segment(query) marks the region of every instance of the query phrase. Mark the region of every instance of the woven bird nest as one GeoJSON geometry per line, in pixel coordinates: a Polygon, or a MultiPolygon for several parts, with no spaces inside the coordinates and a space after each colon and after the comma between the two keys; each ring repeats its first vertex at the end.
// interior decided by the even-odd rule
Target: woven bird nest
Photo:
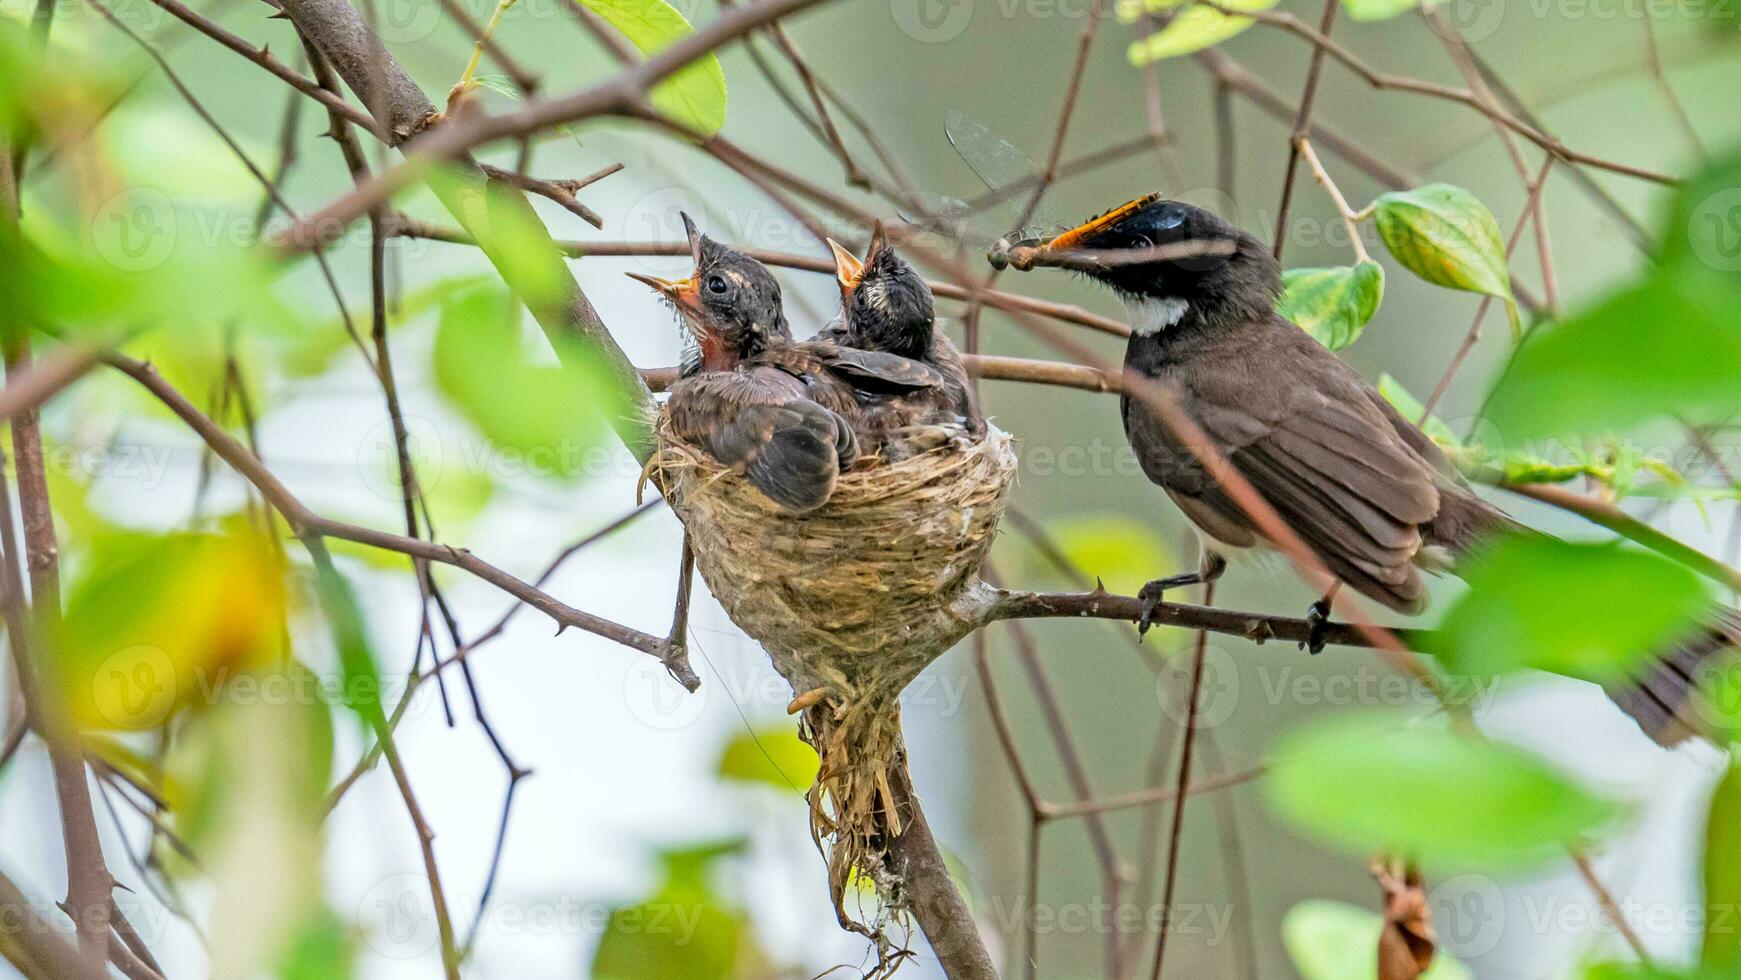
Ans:
{"type": "Polygon", "coordinates": [[[961,434],[928,451],[900,459],[863,458],[840,478],[830,501],[811,513],[792,515],[764,496],[747,479],[672,435],[662,413],[657,423],[658,449],[648,471],[686,528],[697,565],[710,590],[740,629],[766,647],[777,670],[803,699],[802,734],[821,756],[819,779],[810,792],[812,829],[828,855],[831,888],[842,925],[881,940],[880,922],[861,925],[845,912],[844,897],[856,878],[875,882],[884,910],[900,910],[899,884],[884,874],[885,844],[903,824],[891,790],[890,771],[903,765],[897,697],[921,670],[976,627],[989,590],[978,574],[996,533],[1017,468],[1012,437],[990,425],[981,439],[961,434]]]}

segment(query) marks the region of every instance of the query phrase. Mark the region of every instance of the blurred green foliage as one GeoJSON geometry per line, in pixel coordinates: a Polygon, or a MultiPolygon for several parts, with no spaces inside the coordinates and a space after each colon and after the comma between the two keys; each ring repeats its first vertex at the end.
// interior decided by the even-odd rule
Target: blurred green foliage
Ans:
{"type": "Polygon", "coordinates": [[[536,473],[571,478],[582,474],[590,450],[609,434],[604,419],[622,416],[631,409],[620,383],[592,350],[574,341],[555,364],[533,363],[521,336],[521,310],[516,300],[500,289],[480,287],[449,297],[444,304],[434,350],[434,375],[439,385],[475,426],[497,446],[519,451],[536,473]]]}
{"type": "MultiPolygon", "coordinates": [[[[1175,571],[1176,557],[1152,524],[1125,514],[1104,512],[1076,514],[1049,522],[1046,531],[1059,556],[1075,568],[1096,579],[1109,591],[1133,595],[1144,583],[1175,571]]],[[[1061,588],[1076,588],[1081,584],[1063,573],[1052,556],[1033,543],[1022,544],[1019,565],[1022,583],[1053,584],[1061,588]]]]}
{"type": "Polygon", "coordinates": [[[92,544],[82,573],[69,590],[63,627],[54,648],[60,657],[59,673],[72,716],[82,728],[138,730],[159,726],[178,708],[211,699],[213,690],[239,675],[276,666],[283,661],[286,602],[283,561],[266,540],[239,527],[222,534],[147,535],[116,533],[92,544]]]}
{"type": "Polygon", "coordinates": [[[1423,651],[1434,655],[1454,671],[1473,676],[1492,676],[1530,667],[1601,682],[1621,678],[1640,663],[1663,653],[1676,638],[1685,636],[1715,605],[1698,573],[1659,555],[1616,544],[1571,543],[1540,534],[1500,539],[1458,570],[1470,588],[1445,615],[1423,651]]]}
{"type": "Polygon", "coordinates": [[[1741,907],[1741,835],[1736,832],[1741,826],[1741,765],[1732,762],[1711,799],[1704,841],[1703,865],[1704,905],[1707,912],[1700,958],[1703,968],[1732,977],[1741,971],[1741,933],[1734,928],[1732,917],[1741,907]]]}
{"type": "Polygon", "coordinates": [[[663,880],[648,899],[614,909],[607,929],[593,956],[590,975],[597,980],[722,980],[759,976],[767,967],[744,914],[720,894],[713,884],[721,863],[743,851],[744,840],[729,840],[661,851],[663,880]]]}
{"type": "Polygon", "coordinates": [[[1693,422],[1726,420],[1741,408],[1741,270],[1741,156],[1713,165],[1681,188],[1662,227],[1660,253],[1642,277],[1584,311],[1533,332],[1494,391],[1488,408],[1493,422],[1510,440],[1597,434],[1671,416],[1693,422]]]}
{"type": "MultiPolygon", "coordinates": [[[[1213,8],[1195,4],[1187,6],[1184,0],[1118,0],[1115,8],[1120,22],[1131,23],[1145,15],[1170,12],[1174,14],[1164,27],[1130,45],[1127,56],[1133,65],[1142,65],[1195,52],[1212,46],[1241,33],[1255,23],[1251,18],[1227,14],[1213,8]]],[[[1225,0],[1219,5],[1234,12],[1263,11],[1276,6],[1277,0],[1225,0]]]]}
{"type": "MultiPolygon", "coordinates": [[[[1325,900],[1307,900],[1294,905],[1283,917],[1281,928],[1283,943],[1302,980],[1377,980],[1376,952],[1384,922],[1378,913],[1340,902],[1325,900]]],[[[1448,953],[1439,951],[1421,980],[1470,980],[1470,971],[1448,953]]]]}
{"type": "Polygon", "coordinates": [[[1522,750],[1386,712],[1331,715],[1309,722],[1279,740],[1263,787],[1270,804],[1305,833],[1359,856],[1382,851],[1407,853],[1440,875],[1451,869],[1525,870],[1561,854],[1566,843],[1597,830],[1621,812],[1617,805],[1586,790],[1542,760],[1522,750]]]}
{"type": "Polygon", "coordinates": [[[774,727],[766,727],[740,734],[729,741],[722,752],[717,767],[718,774],[728,780],[769,786],[779,790],[801,794],[809,790],[819,770],[819,760],[814,750],[799,738],[793,724],[774,727]]]}

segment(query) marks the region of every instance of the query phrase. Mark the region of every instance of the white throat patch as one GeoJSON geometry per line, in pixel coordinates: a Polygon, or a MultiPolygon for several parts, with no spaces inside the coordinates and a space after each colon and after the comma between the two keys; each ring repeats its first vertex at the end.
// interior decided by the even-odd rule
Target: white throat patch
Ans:
{"type": "Polygon", "coordinates": [[[1139,335],[1159,334],[1180,321],[1188,311],[1188,303],[1184,300],[1175,298],[1159,299],[1126,296],[1124,300],[1127,310],[1127,317],[1134,332],[1139,335]]]}

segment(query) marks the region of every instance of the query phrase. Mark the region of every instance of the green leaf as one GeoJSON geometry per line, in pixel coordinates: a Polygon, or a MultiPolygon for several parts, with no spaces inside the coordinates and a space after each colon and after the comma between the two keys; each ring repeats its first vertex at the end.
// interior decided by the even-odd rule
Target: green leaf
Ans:
{"type": "Polygon", "coordinates": [[[750,945],[742,920],[721,908],[712,893],[695,887],[666,888],[646,902],[615,909],[593,958],[590,975],[599,980],[725,980],[732,975],[741,945],[750,945]]]}
{"type": "MultiPolygon", "coordinates": [[[[1179,12],[1165,27],[1149,36],[1133,42],[1128,49],[1128,57],[1131,63],[1138,66],[1165,59],[1192,53],[1212,46],[1243,32],[1255,22],[1252,18],[1226,14],[1210,7],[1192,5],[1179,12]]],[[[1276,5],[1277,0],[1229,0],[1221,5],[1232,11],[1262,12],[1276,5]]],[[[1120,19],[1129,22],[1133,21],[1145,10],[1142,3],[1119,3],[1118,10],[1120,19]]],[[[1178,6],[1177,2],[1149,3],[1147,9],[1166,9],[1178,6]]]]}
{"type": "Polygon", "coordinates": [[[107,334],[162,324],[183,333],[189,325],[210,325],[245,319],[251,331],[290,332],[299,326],[298,314],[275,296],[273,285],[284,268],[264,247],[233,245],[226,235],[210,235],[196,214],[185,212],[172,198],[152,187],[130,188],[106,199],[88,221],[77,222],[78,237],[69,235],[56,216],[39,207],[26,214],[20,234],[0,230],[0,294],[7,297],[17,322],[56,333],[103,330],[107,334]]]}
{"type": "Polygon", "coordinates": [[[1701,958],[1702,965],[1713,970],[1722,970],[1731,975],[1741,963],[1741,934],[1714,911],[1741,907],[1741,832],[1741,764],[1732,764],[1715,791],[1710,806],[1705,836],[1704,867],[1705,908],[1714,912],[1706,918],[1701,958]]]}
{"type": "Polygon", "coordinates": [[[1331,350],[1338,350],[1354,342],[1378,309],[1383,294],[1383,270],[1376,262],[1363,261],[1354,266],[1291,269],[1283,273],[1284,292],[1277,304],[1277,312],[1300,327],[1331,350]]]}
{"type": "Polygon", "coordinates": [[[658,859],[664,870],[664,882],[662,890],[707,890],[716,873],[716,868],[722,859],[744,853],[748,846],[748,838],[734,837],[700,842],[658,850],[658,859]]]}
{"type": "Polygon", "coordinates": [[[1733,153],[1703,170],[1681,186],[1671,205],[1662,234],[1662,264],[1676,268],[1693,268],[1732,275],[1741,271],[1741,153],[1733,153]]]}
{"type": "Polygon", "coordinates": [[[1512,746],[1461,736],[1444,729],[1407,724],[1402,715],[1362,713],[1319,718],[1282,738],[1265,785],[1269,803],[1304,832],[1361,856],[1384,850],[1417,855],[1424,866],[1496,870],[1529,867],[1562,854],[1562,844],[1601,826],[1618,812],[1616,804],[1592,794],[1538,758],[1512,746]]]}
{"type": "Polygon", "coordinates": [[[340,664],[345,704],[381,737],[387,732],[387,720],[380,700],[382,689],[377,665],[355,594],[347,580],[321,555],[316,555],[316,588],[340,664]]]}
{"type": "Polygon", "coordinates": [[[347,980],[353,975],[352,962],[355,952],[353,938],[345,923],[325,904],[318,906],[302,925],[284,955],[277,976],[278,980],[347,980]]]}
{"type": "Polygon", "coordinates": [[[1468,191],[1452,185],[1437,183],[1383,195],[1374,202],[1376,226],[1382,241],[1399,263],[1427,281],[1445,287],[1493,296],[1506,302],[1515,337],[1520,333],[1518,315],[1512,294],[1503,236],[1491,211],[1468,191]]]}
{"type": "MultiPolygon", "coordinates": [[[[723,69],[715,56],[710,53],[682,68],[654,88],[651,99],[655,107],[666,116],[706,135],[713,135],[723,127],[726,118],[727,90],[723,69]]],[[[662,0],[576,0],[623,34],[644,55],[650,55],[693,31],[693,27],[677,9],[662,0]]]]}
{"type": "MultiPolygon", "coordinates": [[[[1048,535],[1062,557],[1085,575],[1099,580],[1109,591],[1132,595],[1145,583],[1161,575],[1174,564],[1171,550],[1151,524],[1117,512],[1069,514],[1046,523],[1048,535]]],[[[1025,578],[1057,582],[1072,588],[1078,584],[1065,576],[1048,553],[1035,546],[1023,547],[1021,562],[1025,578]]]]}
{"type": "Polygon", "coordinates": [[[118,535],[95,542],[82,575],[70,590],[56,648],[63,688],[73,717],[82,728],[136,730],[157,727],[181,706],[209,702],[228,680],[276,663],[281,658],[286,596],[283,568],[276,553],[263,538],[240,530],[228,534],[118,535]]]}
{"type": "Polygon", "coordinates": [[[1711,602],[1700,577],[1688,568],[1653,553],[1614,544],[1571,543],[1539,534],[1501,539],[1468,563],[1462,574],[1470,588],[1430,635],[1426,651],[1440,658],[1451,669],[1467,675],[1491,675],[1528,667],[1601,682],[1622,676],[1630,666],[1664,649],[1675,637],[1688,631],[1708,612],[1711,602]]]}
{"type": "Polygon", "coordinates": [[[493,453],[511,453],[514,470],[570,479],[584,473],[593,450],[607,431],[603,421],[630,410],[622,387],[594,351],[577,342],[553,364],[533,364],[522,348],[521,313],[506,293],[477,288],[446,303],[435,339],[435,382],[494,444],[493,453]]]}
{"type": "MultiPolygon", "coordinates": [[[[1377,980],[1377,951],[1384,920],[1378,913],[1340,902],[1312,898],[1296,904],[1285,915],[1282,924],[1283,943],[1302,980],[1377,980]]],[[[1435,956],[1432,966],[1421,976],[1421,980],[1468,980],[1470,974],[1467,968],[1441,950],[1435,956]]]]}
{"type": "MultiPolygon", "coordinates": [[[[274,364],[292,377],[300,378],[318,375],[329,369],[337,355],[355,349],[341,318],[336,316],[322,323],[315,324],[280,342],[275,351],[274,364]]],[[[498,281],[491,275],[465,275],[445,278],[405,291],[389,309],[386,326],[392,331],[439,307],[455,294],[498,281]]]]}
{"type": "Polygon", "coordinates": [[[332,766],[331,714],[307,670],[292,662],[283,673],[261,675],[258,689],[235,688],[211,710],[192,717],[192,724],[178,729],[167,766],[192,789],[191,798],[174,812],[175,827],[200,855],[199,878],[212,889],[211,973],[219,977],[265,976],[297,942],[300,930],[320,904],[321,824],[332,766]]]}
{"type": "Polygon", "coordinates": [[[819,760],[814,750],[800,739],[791,725],[743,733],[733,738],[724,749],[717,768],[718,774],[726,779],[765,784],[783,790],[802,793],[808,790],[814,781],[819,767],[819,760]]]}
{"type": "Polygon", "coordinates": [[[521,91],[516,83],[508,76],[500,74],[476,74],[473,79],[474,83],[480,87],[497,93],[519,102],[522,98],[521,91]]]}
{"type": "Polygon", "coordinates": [[[1351,19],[1358,22],[1369,22],[1391,19],[1418,6],[1418,0],[1342,0],[1342,4],[1351,19]]]}
{"type": "Polygon", "coordinates": [[[1625,963],[1610,962],[1594,964],[1583,974],[1585,980],[1732,980],[1725,975],[1703,972],[1689,972],[1665,969],[1654,965],[1648,966],[1634,962],[1625,963]]]}
{"type": "Polygon", "coordinates": [[[500,455],[503,466],[537,475],[572,478],[583,474],[606,429],[604,418],[628,411],[626,398],[613,374],[590,348],[578,345],[562,353],[557,364],[531,364],[522,346],[519,306],[500,290],[480,288],[452,298],[444,307],[434,349],[434,367],[438,385],[494,445],[483,449],[500,455]]]}
{"type": "Polygon", "coordinates": [[[562,304],[571,278],[561,253],[522,193],[498,182],[480,180],[474,174],[453,169],[437,169],[428,176],[429,186],[485,253],[512,291],[533,308],[562,304]]]}
{"type": "Polygon", "coordinates": [[[1686,265],[1679,269],[1661,268],[1640,284],[1624,290],[1564,323],[1542,327],[1521,347],[1488,403],[1491,422],[1512,441],[1628,428],[1648,420],[1677,416],[1699,421],[1724,419],[1734,413],[1741,366],[1741,291],[1717,273],[1686,265]]]}

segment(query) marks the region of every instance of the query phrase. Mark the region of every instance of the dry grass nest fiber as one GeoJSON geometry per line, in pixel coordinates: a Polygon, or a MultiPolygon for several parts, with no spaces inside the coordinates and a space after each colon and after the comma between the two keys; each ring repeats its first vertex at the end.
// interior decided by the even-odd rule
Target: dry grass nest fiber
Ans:
{"type": "Polygon", "coordinates": [[[977,575],[994,538],[1017,467],[1012,437],[990,425],[979,440],[962,435],[902,460],[866,457],[841,476],[830,501],[811,513],[792,515],[764,496],[745,477],[672,436],[662,415],[651,473],[686,528],[701,575],[737,626],[768,649],[778,670],[801,692],[824,687],[842,698],[899,688],[977,625],[966,600],[983,587],[977,575]]]}

